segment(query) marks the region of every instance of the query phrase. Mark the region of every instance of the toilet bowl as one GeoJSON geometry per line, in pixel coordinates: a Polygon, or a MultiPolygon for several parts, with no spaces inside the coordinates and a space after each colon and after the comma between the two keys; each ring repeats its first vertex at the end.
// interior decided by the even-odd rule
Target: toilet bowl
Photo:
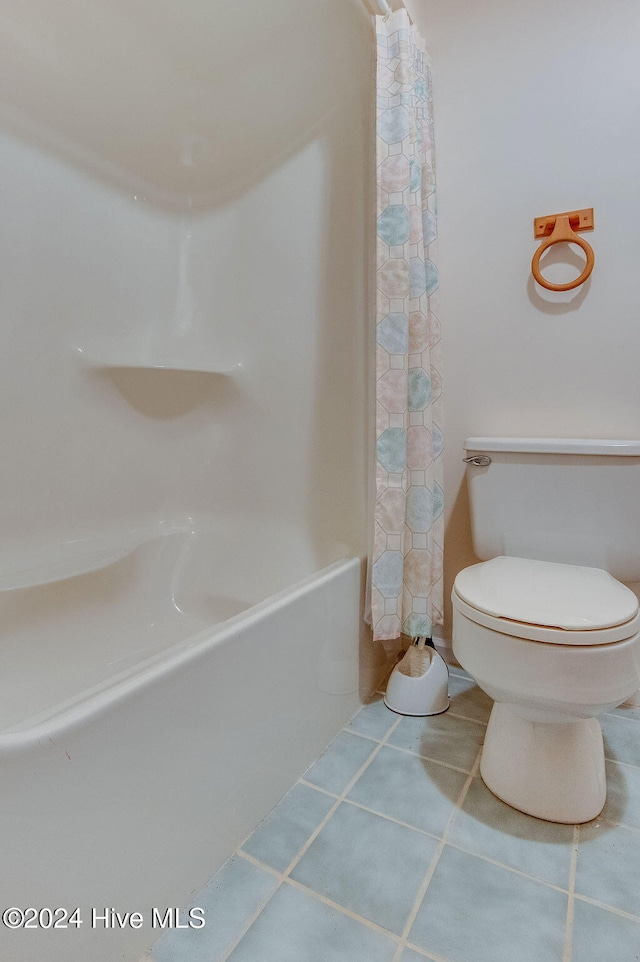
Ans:
{"type": "Polygon", "coordinates": [[[454,615],[453,648],[458,661],[495,702],[489,722],[481,763],[481,774],[488,787],[505,802],[522,811],[547,820],[573,823],[587,821],[599,815],[606,798],[604,751],[598,715],[624,701],[637,689],[640,679],[640,617],[636,595],[603,570],[517,558],[501,557],[464,569],[456,579],[452,595],[454,615]]]}
{"type": "Polygon", "coordinates": [[[512,806],[537,818],[575,824],[593,819],[602,811],[606,798],[604,746],[598,716],[629,699],[640,686],[640,614],[637,596],[620,580],[640,581],[640,533],[635,502],[640,476],[640,442],[483,438],[466,442],[474,549],[484,561],[459,571],[453,587],[453,653],[460,664],[494,701],[481,758],[480,775],[494,794],[512,806]]]}

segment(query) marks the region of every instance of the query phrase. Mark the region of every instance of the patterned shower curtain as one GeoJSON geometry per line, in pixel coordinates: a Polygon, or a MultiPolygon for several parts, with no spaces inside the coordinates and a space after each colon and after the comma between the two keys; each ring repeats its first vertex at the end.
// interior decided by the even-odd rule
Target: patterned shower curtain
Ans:
{"type": "Polygon", "coordinates": [[[439,285],[435,257],[436,223],[435,170],[430,66],[423,41],[403,8],[386,17],[376,17],[377,61],[377,181],[376,478],[374,547],[371,568],[371,617],[375,639],[390,640],[404,635],[432,637],[433,626],[442,623],[443,500],[440,329],[434,296],[439,285]]]}

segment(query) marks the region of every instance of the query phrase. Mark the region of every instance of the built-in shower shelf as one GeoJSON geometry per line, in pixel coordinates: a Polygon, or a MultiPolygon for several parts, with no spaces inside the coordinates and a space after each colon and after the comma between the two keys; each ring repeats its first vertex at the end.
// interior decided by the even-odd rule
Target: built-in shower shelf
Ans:
{"type": "Polygon", "coordinates": [[[241,363],[210,362],[206,360],[185,360],[153,356],[145,357],[133,355],[107,354],[90,354],[78,347],[77,351],[86,367],[97,369],[117,369],[150,370],[181,372],[206,373],[228,376],[238,373],[242,367],[241,363]]]}
{"type": "Polygon", "coordinates": [[[47,546],[42,546],[29,550],[6,549],[0,560],[0,592],[47,585],[97,571],[109,566],[131,554],[149,536],[138,533],[127,538],[115,538],[111,537],[78,539],[47,546]]]}

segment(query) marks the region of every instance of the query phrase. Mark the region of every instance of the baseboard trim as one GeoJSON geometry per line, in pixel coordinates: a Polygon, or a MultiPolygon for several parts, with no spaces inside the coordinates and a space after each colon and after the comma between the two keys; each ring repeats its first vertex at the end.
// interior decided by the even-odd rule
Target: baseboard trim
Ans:
{"type": "Polygon", "coordinates": [[[435,628],[432,636],[432,640],[436,650],[441,656],[447,664],[456,667],[460,667],[453,653],[452,643],[450,639],[443,633],[441,628],[435,628]]]}

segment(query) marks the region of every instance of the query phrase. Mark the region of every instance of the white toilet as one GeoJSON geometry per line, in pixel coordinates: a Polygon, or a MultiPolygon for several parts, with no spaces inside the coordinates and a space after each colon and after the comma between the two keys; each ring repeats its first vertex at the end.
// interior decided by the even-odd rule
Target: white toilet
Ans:
{"type": "Polygon", "coordinates": [[[640,687],[640,617],[637,596],[621,582],[640,582],[640,441],[622,441],[528,438],[471,438],[465,442],[474,551],[484,561],[460,571],[453,586],[453,651],[457,660],[494,700],[479,771],[493,793],[520,811],[551,821],[571,823],[591,820],[601,812],[606,796],[604,749],[598,715],[624,702],[640,687]]]}

